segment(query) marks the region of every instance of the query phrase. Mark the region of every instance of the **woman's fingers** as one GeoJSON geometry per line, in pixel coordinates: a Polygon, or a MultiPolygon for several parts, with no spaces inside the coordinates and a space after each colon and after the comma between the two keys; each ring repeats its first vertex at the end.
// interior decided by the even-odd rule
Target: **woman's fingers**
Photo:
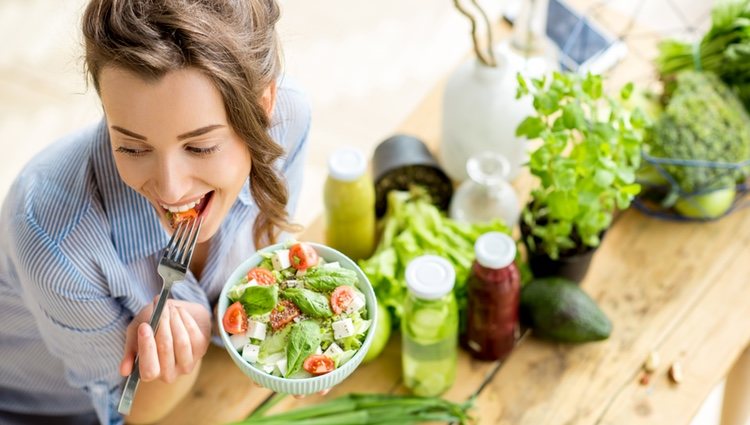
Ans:
{"type": "Polygon", "coordinates": [[[167,303],[163,311],[156,335],[156,344],[157,348],[161,374],[161,379],[168,383],[173,382],[176,377],[175,364],[175,358],[174,345],[171,328],[171,304],[167,303]]]}
{"type": "MultiPolygon", "coordinates": [[[[320,396],[324,396],[328,394],[329,393],[331,389],[330,388],[317,392],[319,393],[315,393],[320,396]]],[[[306,397],[305,395],[301,394],[297,394],[292,396],[296,399],[302,399],[306,397]]]]}
{"type": "Polygon", "coordinates": [[[145,382],[153,380],[159,377],[160,373],[160,369],[159,360],[156,342],[151,328],[148,323],[144,323],[139,324],[137,330],[139,367],[141,379],[145,382]]]}
{"type": "Polygon", "coordinates": [[[201,358],[205,353],[208,347],[208,340],[191,314],[185,308],[177,308],[183,320],[183,322],[191,343],[192,351],[194,358],[201,358]]]}
{"type": "Polygon", "coordinates": [[[194,361],[193,351],[189,335],[180,312],[180,308],[176,306],[172,308],[170,321],[171,325],[172,336],[174,343],[175,365],[178,373],[185,374],[192,372],[194,361]]]}

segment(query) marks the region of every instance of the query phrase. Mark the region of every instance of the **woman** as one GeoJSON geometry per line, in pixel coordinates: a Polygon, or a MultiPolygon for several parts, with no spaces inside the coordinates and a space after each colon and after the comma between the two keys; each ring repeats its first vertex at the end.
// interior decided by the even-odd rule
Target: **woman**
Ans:
{"type": "Polygon", "coordinates": [[[211,336],[212,308],[230,271],[257,248],[275,241],[280,232],[296,229],[289,221],[299,194],[309,122],[309,108],[302,94],[280,78],[280,54],[274,27],[280,12],[274,0],[91,0],[83,15],[86,68],[103,103],[104,121],[54,144],[28,164],[15,182],[4,203],[0,223],[0,371],[0,423],[120,423],[124,419],[116,412],[124,377],[131,372],[136,352],[140,358],[141,381],[128,421],[152,422],[167,414],[192,387],[211,336]],[[147,323],[162,282],[156,271],[159,255],[171,232],[169,213],[191,208],[202,211],[203,225],[186,281],[175,285],[155,336],[147,323]]]}

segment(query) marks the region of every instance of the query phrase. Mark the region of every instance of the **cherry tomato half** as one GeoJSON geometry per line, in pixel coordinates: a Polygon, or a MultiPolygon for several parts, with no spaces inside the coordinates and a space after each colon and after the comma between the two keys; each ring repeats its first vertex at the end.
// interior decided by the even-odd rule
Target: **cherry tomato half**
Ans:
{"type": "Polygon", "coordinates": [[[290,248],[289,257],[292,267],[298,270],[305,270],[310,267],[318,265],[319,257],[315,250],[311,245],[304,243],[296,243],[290,248]]]}
{"type": "Polygon", "coordinates": [[[255,279],[258,285],[264,286],[268,286],[272,285],[276,283],[276,279],[272,272],[264,268],[257,267],[252,269],[248,272],[247,277],[248,281],[255,279]]]}
{"type": "Polygon", "coordinates": [[[331,372],[335,369],[335,365],[334,361],[330,357],[323,355],[311,355],[306,358],[303,364],[303,368],[312,375],[316,376],[331,372]]]}
{"type": "Polygon", "coordinates": [[[238,300],[226,309],[222,322],[225,331],[231,334],[238,334],[247,331],[247,316],[243,306],[238,300]]]}
{"type": "Polygon", "coordinates": [[[336,314],[340,314],[346,311],[352,303],[355,296],[356,296],[352,287],[346,285],[342,285],[337,287],[332,293],[330,302],[332,310],[336,314]]]}
{"type": "Polygon", "coordinates": [[[270,320],[271,326],[274,331],[281,329],[293,320],[293,319],[301,314],[299,309],[291,300],[281,300],[274,309],[270,312],[270,320]]]}

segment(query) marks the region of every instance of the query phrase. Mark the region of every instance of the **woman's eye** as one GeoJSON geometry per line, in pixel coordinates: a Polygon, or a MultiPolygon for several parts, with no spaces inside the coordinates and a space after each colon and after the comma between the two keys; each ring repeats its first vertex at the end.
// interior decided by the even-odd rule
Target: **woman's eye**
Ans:
{"type": "Polygon", "coordinates": [[[124,154],[135,157],[141,156],[146,154],[148,150],[142,149],[135,149],[123,147],[121,146],[116,149],[116,152],[124,154]]]}
{"type": "Polygon", "coordinates": [[[199,156],[205,156],[219,151],[219,147],[217,144],[216,146],[212,146],[207,148],[192,147],[190,146],[186,147],[186,150],[190,152],[199,156]]]}

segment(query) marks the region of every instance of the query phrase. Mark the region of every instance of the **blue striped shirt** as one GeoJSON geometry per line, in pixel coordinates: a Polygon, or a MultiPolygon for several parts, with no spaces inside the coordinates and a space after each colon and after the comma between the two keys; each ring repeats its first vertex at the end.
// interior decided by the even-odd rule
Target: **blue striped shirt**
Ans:
{"type": "MultiPolygon", "coordinates": [[[[122,182],[114,165],[106,124],[102,121],[97,125],[55,143],[31,161],[13,184],[0,213],[0,371],[0,411],[57,415],[82,413],[94,410],[103,424],[123,422],[116,408],[124,379],[117,372],[123,353],[126,328],[134,315],[146,306],[160,290],[162,282],[156,271],[160,251],[169,238],[147,200],[122,182]]],[[[202,304],[210,311],[231,271],[253,252],[252,225],[258,210],[251,196],[248,180],[213,239],[200,281],[189,272],[185,281],[174,285],[173,298],[202,304]]],[[[299,196],[310,117],[308,101],[296,87],[285,81],[279,87],[270,135],[287,150],[277,165],[284,175],[290,191],[288,210],[292,217],[299,196]]]]}

